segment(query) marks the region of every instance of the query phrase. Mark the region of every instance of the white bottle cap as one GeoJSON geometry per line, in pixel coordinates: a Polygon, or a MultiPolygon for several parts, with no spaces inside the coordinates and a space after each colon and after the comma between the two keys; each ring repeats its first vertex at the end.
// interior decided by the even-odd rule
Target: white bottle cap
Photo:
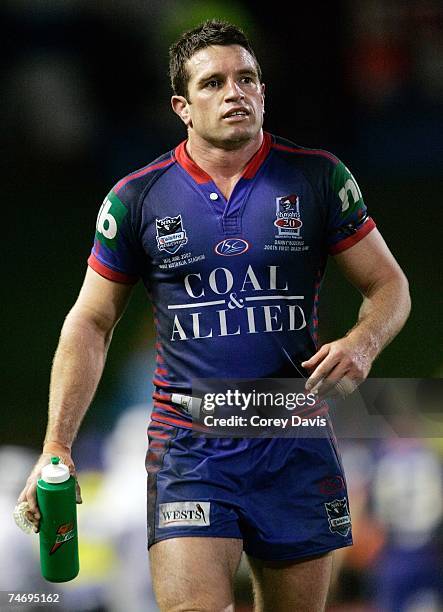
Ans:
{"type": "Polygon", "coordinates": [[[41,473],[41,477],[45,482],[55,484],[64,482],[68,480],[70,476],[69,468],[65,464],[61,463],[59,457],[53,458],[51,459],[51,463],[43,467],[41,473]]]}

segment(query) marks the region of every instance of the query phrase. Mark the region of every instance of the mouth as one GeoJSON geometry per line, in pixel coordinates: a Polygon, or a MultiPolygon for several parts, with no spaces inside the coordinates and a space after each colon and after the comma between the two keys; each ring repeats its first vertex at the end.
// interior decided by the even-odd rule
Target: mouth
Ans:
{"type": "Polygon", "coordinates": [[[250,114],[246,109],[242,108],[238,108],[236,109],[232,109],[223,115],[223,119],[225,120],[232,121],[240,121],[246,119],[249,115],[250,114]]]}

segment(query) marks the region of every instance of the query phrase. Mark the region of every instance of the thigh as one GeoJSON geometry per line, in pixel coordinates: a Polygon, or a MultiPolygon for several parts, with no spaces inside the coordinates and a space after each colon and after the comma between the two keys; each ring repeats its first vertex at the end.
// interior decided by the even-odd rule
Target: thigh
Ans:
{"type": "Polygon", "coordinates": [[[263,561],[247,556],[252,572],[256,612],[322,612],[325,608],[332,570],[332,552],[320,556],[294,561],[263,561]]]}
{"type": "Polygon", "coordinates": [[[242,555],[242,540],[232,538],[186,537],[163,540],[151,546],[149,552],[154,592],[161,612],[234,612],[233,580],[242,555]]]}
{"type": "Polygon", "coordinates": [[[149,448],[146,460],[148,479],[147,496],[148,548],[160,541],[174,538],[205,537],[211,538],[242,539],[240,524],[239,507],[241,503],[238,490],[244,480],[241,470],[241,459],[244,454],[242,440],[232,439],[221,440],[202,437],[194,437],[192,430],[181,429],[153,422],[149,428],[149,448]]]}
{"type": "Polygon", "coordinates": [[[246,514],[241,524],[245,552],[252,557],[264,560],[282,561],[300,559],[322,555],[332,550],[352,544],[351,522],[344,474],[332,440],[326,431],[322,437],[264,440],[260,463],[255,466],[255,472],[251,477],[251,486],[245,501],[246,514]]]}

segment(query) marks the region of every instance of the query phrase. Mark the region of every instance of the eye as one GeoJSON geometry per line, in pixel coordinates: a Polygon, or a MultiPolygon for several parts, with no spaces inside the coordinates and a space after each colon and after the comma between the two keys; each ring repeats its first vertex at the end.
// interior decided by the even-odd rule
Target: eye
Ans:
{"type": "Polygon", "coordinates": [[[205,87],[211,89],[215,88],[219,85],[219,81],[215,79],[213,79],[209,81],[205,84],[205,87]]]}
{"type": "Polygon", "coordinates": [[[242,77],[241,81],[247,84],[251,83],[253,82],[253,78],[249,76],[244,76],[246,77],[242,77]]]}

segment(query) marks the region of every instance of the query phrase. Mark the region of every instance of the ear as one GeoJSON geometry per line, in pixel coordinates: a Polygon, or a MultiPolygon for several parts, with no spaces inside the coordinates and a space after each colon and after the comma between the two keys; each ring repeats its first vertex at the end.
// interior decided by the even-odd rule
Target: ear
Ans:
{"type": "Polygon", "coordinates": [[[171,97],[171,103],[173,110],[182,120],[186,127],[190,127],[191,123],[191,117],[189,108],[189,104],[185,97],[176,95],[171,97]]]}
{"type": "Polygon", "coordinates": [[[261,93],[263,105],[264,108],[265,89],[265,85],[263,82],[261,85],[261,93]]]}

